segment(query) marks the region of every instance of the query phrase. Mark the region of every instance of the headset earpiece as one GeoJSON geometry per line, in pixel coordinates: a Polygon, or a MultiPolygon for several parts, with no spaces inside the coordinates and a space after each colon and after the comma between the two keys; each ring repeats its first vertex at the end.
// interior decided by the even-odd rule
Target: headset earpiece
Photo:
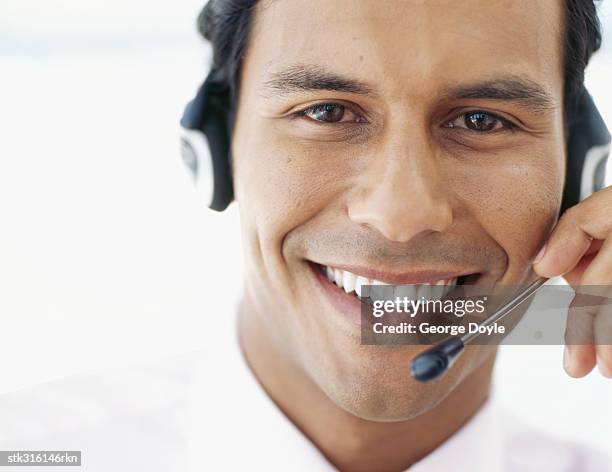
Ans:
{"type": "Polygon", "coordinates": [[[611,136],[588,91],[583,88],[574,119],[569,128],[569,134],[567,144],[567,154],[566,177],[562,206],[562,211],[576,204],[598,190],[605,187],[605,173],[606,163],[610,150],[611,136]]]}
{"type": "Polygon", "coordinates": [[[226,82],[217,78],[217,72],[213,70],[199,90],[196,96],[187,106],[181,120],[181,153],[185,164],[192,173],[199,193],[210,208],[217,211],[222,211],[233,201],[233,189],[231,173],[230,145],[231,127],[230,117],[231,113],[231,100],[230,89],[226,82]]]}

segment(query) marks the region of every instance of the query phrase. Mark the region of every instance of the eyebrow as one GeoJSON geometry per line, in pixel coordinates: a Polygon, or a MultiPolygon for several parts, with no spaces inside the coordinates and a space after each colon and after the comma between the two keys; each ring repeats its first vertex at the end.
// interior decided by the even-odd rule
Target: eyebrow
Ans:
{"type": "Polygon", "coordinates": [[[496,78],[473,84],[463,85],[451,88],[446,90],[445,95],[447,98],[458,99],[474,99],[508,101],[515,102],[519,105],[531,110],[532,112],[540,114],[549,112],[557,107],[557,101],[540,84],[527,77],[514,75],[504,77],[496,78]]]}
{"type": "MultiPolygon", "coordinates": [[[[514,102],[534,113],[541,114],[546,113],[556,108],[557,102],[541,85],[528,77],[520,75],[510,75],[485,80],[480,82],[452,87],[444,90],[442,96],[447,99],[472,99],[506,101],[514,102]]],[[[296,93],[318,91],[331,91],[370,95],[376,95],[372,87],[365,83],[333,72],[316,65],[296,64],[279,71],[273,72],[268,80],[264,81],[264,89],[276,97],[296,93]]]]}
{"type": "Polygon", "coordinates": [[[297,64],[280,71],[272,73],[270,78],[264,83],[264,87],[275,95],[282,95],[299,92],[324,91],[331,91],[352,93],[359,94],[373,94],[372,88],[360,81],[343,76],[327,70],[319,66],[297,64]]]}

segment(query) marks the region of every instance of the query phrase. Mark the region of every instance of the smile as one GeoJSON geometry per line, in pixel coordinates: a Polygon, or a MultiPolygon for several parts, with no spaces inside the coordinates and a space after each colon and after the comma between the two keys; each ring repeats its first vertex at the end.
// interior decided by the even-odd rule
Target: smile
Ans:
{"type": "MultiPolygon", "coordinates": [[[[356,295],[360,300],[362,296],[362,285],[393,285],[390,283],[373,279],[344,270],[328,266],[321,266],[321,270],[325,273],[327,279],[338,287],[342,289],[348,294],[356,295]]],[[[450,292],[457,284],[458,277],[446,278],[436,280],[430,283],[414,284],[404,287],[405,291],[403,295],[409,298],[414,299],[422,297],[426,299],[436,298],[441,298],[450,292]],[[440,286],[440,289],[434,289],[435,286],[440,286]]]]}
{"type": "Polygon", "coordinates": [[[311,261],[310,265],[319,286],[326,298],[335,309],[357,325],[361,325],[361,299],[363,286],[382,286],[386,285],[403,286],[395,290],[402,290],[401,295],[413,299],[418,299],[422,297],[428,300],[442,299],[460,285],[473,283],[481,274],[472,272],[431,270],[400,273],[392,273],[370,268],[320,264],[311,261]]]}

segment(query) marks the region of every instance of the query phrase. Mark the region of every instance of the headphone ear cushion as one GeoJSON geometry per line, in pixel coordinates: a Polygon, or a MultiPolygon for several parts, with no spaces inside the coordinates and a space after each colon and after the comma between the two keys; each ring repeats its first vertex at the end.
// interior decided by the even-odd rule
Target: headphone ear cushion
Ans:
{"type": "Polygon", "coordinates": [[[211,72],[196,96],[188,105],[181,120],[181,152],[184,162],[193,175],[199,192],[205,200],[210,209],[222,211],[233,201],[233,190],[230,155],[230,117],[231,105],[229,88],[225,84],[214,79],[215,74],[211,72]]]}
{"type": "Polygon", "coordinates": [[[589,93],[584,88],[578,108],[576,120],[570,125],[567,146],[567,153],[566,180],[561,210],[563,211],[584,199],[594,192],[605,187],[605,173],[606,163],[610,150],[611,136],[589,93]]]}
{"type": "Polygon", "coordinates": [[[223,211],[233,201],[233,186],[231,170],[229,117],[230,113],[230,107],[229,92],[223,94],[211,94],[208,98],[202,128],[208,142],[213,173],[213,193],[209,208],[218,211],[223,211]]]}

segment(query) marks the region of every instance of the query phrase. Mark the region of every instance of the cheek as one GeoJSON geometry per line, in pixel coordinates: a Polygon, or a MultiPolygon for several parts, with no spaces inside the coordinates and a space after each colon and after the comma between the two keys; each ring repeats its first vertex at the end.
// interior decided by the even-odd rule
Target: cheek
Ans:
{"type": "Polygon", "coordinates": [[[245,141],[237,148],[234,180],[236,196],[241,208],[241,215],[255,225],[260,236],[268,243],[280,244],[283,237],[293,229],[307,221],[328,206],[340,189],[340,183],[347,180],[350,174],[346,167],[334,163],[347,162],[337,155],[337,151],[333,149],[322,150],[321,146],[309,146],[286,138],[278,137],[271,133],[253,133],[253,137],[245,141]]]}
{"type": "Polygon", "coordinates": [[[508,271],[514,273],[526,267],[530,260],[540,248],[557,217],[563,190],[564,174],[563,150],[556,147],[543,147],[539,149],[531,149],[520,156],[492,156],[491,161],[477,167],[466,166],[454,172],[455,188],[463,189],[460,197],[487,233],[507,253],[509,266],[508,271]]]}

